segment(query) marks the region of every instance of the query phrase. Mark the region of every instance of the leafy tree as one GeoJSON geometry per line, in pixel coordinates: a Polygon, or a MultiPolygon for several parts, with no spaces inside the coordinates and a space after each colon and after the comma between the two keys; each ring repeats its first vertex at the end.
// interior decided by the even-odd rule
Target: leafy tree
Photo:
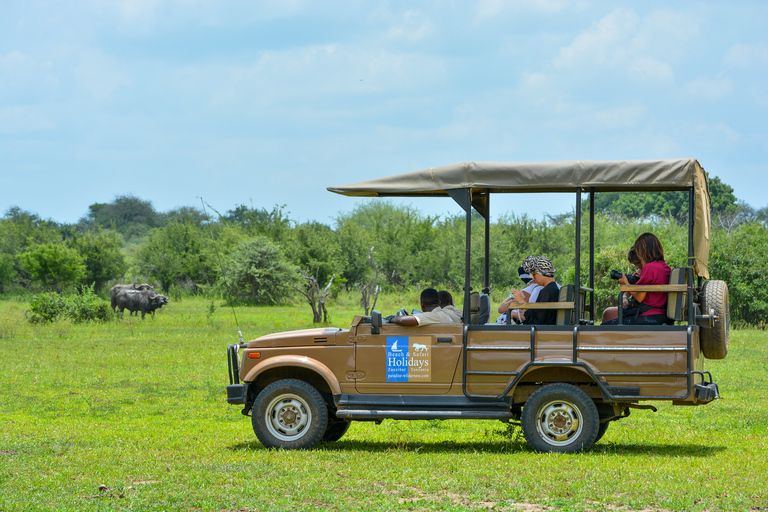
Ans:
{"type": "Polygon", "coordinates": [[[291,237],[286,248],[286,252],[291,262],[304,269],[309,269],[319,283],[326,283],[335,272],[339,264],[339,248],[337,238],[337,234],[326,225],[313,221],[295,226],[291,233],[291,237]]]}
{"type": "Polygon", "coordinates": [[[150,229],[160,225],[163,219],[155,210],[150,201],[146,201],[132,195],[117,196],[111,203],[95,203],[89,206],[89,213],[80,221],[87,226],[98,226],[102,228],[113,228],[127,238],[142,235],[150,229]]]}
{"type": "Polygon", "coordinates": [[[201,226],[205,223],[210,221],[210,217],[201,210],[195,207],[189,206],[181,206],[159,215],[160,223],[163,224],[171,222],[183,223],[188,222],[197,226],[201,226]]]}
{"type": "Polygon", "coordinates": [[[81,282],[87,273],[83,257],[74,249],[67,247],[62,244],[47,243],[35,246],[20,255],[19,259],[23,269],[29,273],[34,281],[38,282],[45,288],[60,292],[65,288],[73,287],[81,282]]]}
{"type": "Polygon", "coordinates": [[[55,243],[61,241],[59,226],[51,220],[44,220],[36,214],[23,210],[18,207],[14,206],[9,208],[5,215],[0,221],[0,253],[17,255],[33,245],[47,243],[55,243]]]}
{"type": "Polygon", "coordinates": [[[238,303],[255,304],[280,304],[291,294],[291,285],[296,277],[294,268],[290,265],[278,246],[264,237],[254,237],[241,242],[230,254],[224,264],[222,285],[226,286],[233,301],[238,303]]]}
{"type": "Polygon", "coordinates": [[[276,205],[272,210],[250,208],[241,204],[234,209],[227,212],[223,217],[225,221],[238,224],[243,227],[248,234],[252,235],[262,235],[273,241],[281,243],[285,241],[289,234],[292,223],[284,212],[285,205],[279,206],[276,205]]]}
{"type": "Polygon", "coordinates": [[[69,241],[68,245],[76,250],[84,258],[86,271],[82,284],[86,285],[92,284],[96,293],[103,289],[105,284],[109,281],[123,276],[126,269],[125,256],[121,250],[119,236],[116,232],[99,230],[95,232],[87,232],[81,235],[77,235],[69,241]]]}
{"type": "Polygon", "coordinates": [[[137,257],[142,272],[149,278],[158,282],[163,291],[167,293],[173,285],[195,289],[198,284],[214,284],[216,279],[216,272],[209,259],[208,239],[203,229],[188,222],[182,223],[172,222],[165,227],[153,229],[149,234],[149,239],[138,250],[137,257]]]}
{"type": "Polygon", "coordinates": [[[743,224],[731,231],[720,229],[713,230],[709,269],[712,279],[723,280],[728,284],[729,292],[731,317],[733,321],[756,325],[765,321],[768,316],[768,297],[765,292],[768,286],[768,227],[755,223],[743,224]]]}
{"type": "MultiPolygon", "coordinates": [[[[688,192],[665,192],[637,194],[626,192],[603,192],[595,195],[595,208],[597,212],[601,212],[609,215],[627,218],[673,218],[679,223],[687,223],[688,213],[688,192]]],[[[711,210],[714,215],[733,214],[737,209],[736,200],[732,187],[722,182],[718,176],[708,177],[711,210]]],[[[588,199],[584,199],[582,203],[583,212],[588,210],[588,199]]]]}
{"type": "Polygon", "coordinates": [[[15,282],[17,277],[17,272],[15,268],[16,264],[16,260],[12,255],[0,253],[0,293],[5,292],[9,286],[15,282]]]}

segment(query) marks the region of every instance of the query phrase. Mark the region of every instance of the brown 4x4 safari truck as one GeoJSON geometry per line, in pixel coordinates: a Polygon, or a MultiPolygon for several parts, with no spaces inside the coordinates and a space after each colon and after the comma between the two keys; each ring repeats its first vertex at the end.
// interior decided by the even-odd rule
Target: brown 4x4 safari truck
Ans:
{"type": "Polygon", "coordinates": [[[392,197],[449,196],[465,211],[467,222],[463,324],[441,324],[408,328],[384,322],[378,310],[367,316],[355,316],[349,328],[321,328],[271,334],[227,348],[231,384],[227,387],[228,403],[242,405],[242,414],[251,415],[254,432],[265,447],[300,449],[340,439],[353,421],[436,419],[493,419],[520,424],[527,442],[536,451],[571,453],[589,449],[605,433],[609,423],[627,417],[632,409],[654,409],[652,402],[664,401],[679,405],[704,405],[720,397],[718,387],[704,367],[704,358],[719,359],[726,357],[729,332],[728,290],[724,282],[709,280],[710,204],[706,173],[695,159],[629,161],[574,161],[531,163],[501,162],[467,162],[329,188],[331,192],[357,197],[366,196],[392,197]],[[668,292],[668,314],[674,325],[594,325],[594,194],[609,191],[635,192],[687,191],[689,206],[688,266],[672,270],[670,285],[622,285],[619,290],[668,292]],[[487,324],[479,313],[489,305],[489,215],[492,193],[572,193],[575,215],[575,282],[563,284],[559,302],[543,304],[512,304],[510,308],[557,308],[557,325],[487,324]],[[485,219],[484,276],[470,276],[472,210],[485,219]],[[589,197],[588,247],[582,247],[582,198],[589,197]],[[589,253],[588,276],[581,276],[581,252],[589,253]],[[471,292],[472,282],[482,282],[481,292],[471,292]]]}

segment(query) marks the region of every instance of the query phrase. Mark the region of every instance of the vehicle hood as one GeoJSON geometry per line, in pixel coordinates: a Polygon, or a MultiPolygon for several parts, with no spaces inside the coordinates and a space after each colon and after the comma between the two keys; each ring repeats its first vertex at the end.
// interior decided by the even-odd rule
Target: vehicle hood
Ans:
{"type": "Polygon", "coordinates": [[[249,342],[247,347],[252,348],[260,347],[262,348],[269,347],[304,346],[314,346],[319,344],[330,345],[335,345],[337,334],[345,331],[339,328],[315,328],[313,329],[296,330],[265,335],[249,342]]]}

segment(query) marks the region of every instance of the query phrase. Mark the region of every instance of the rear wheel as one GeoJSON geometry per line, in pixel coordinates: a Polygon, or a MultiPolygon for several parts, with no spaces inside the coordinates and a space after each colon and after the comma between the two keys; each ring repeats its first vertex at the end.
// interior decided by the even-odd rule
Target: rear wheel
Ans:
{"type": "Polygon", "coordinates": [[[322,442],[333,442],[337,441],[342,438],[351,426],[351,421],[337,421],[329,424],[327,429],[322,438],[322,442]]]}
{"type": "Polygon", "coordinates": [[[318,443],[326,431],[328,423],[328,411],[321,394],[311,385],[303,381],[292,379],[286,379],[272,383],[259,393],[254,403],[252,417],[253,428],[257,437],[264,446],[270,448],[297,449],[308,449],[318,443]]]}
{"type": "Polygon", "coordinates": [[[701,350],[704,356],[709,359],[724,359],[728,353],[729,330],[730,319],[729,314],[729,298],[727,284],[722,281],[712,280],[704,283],[702,290],[702,309],[704,314],[711,314],[713,311],[716,318],[712,327],[705,327],[700,330],[700,340],[701,350]]]}
{"type": "Polygon", "coordinates": [[[532,449],[541,452],[575,453],[587,450],[592,446],[598,436],[599,420],[597,408],[593,400],[582,389],[570,384],[557,383],[544,386],[533,393],[524,406],[521,421],[525,438],[532,449]]]}

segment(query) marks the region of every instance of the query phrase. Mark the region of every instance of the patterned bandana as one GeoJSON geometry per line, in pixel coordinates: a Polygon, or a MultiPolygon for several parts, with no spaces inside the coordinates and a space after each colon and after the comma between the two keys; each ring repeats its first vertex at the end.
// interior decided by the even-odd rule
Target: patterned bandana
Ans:
{"type": "Polygon", "coordinates": [[[524,260],[523,265],[524,270],[529,273],[535,272],[546,277],[554,277],[555,270],[551,260],[542,256],[538,257],[530,256],[524,260]]]}

